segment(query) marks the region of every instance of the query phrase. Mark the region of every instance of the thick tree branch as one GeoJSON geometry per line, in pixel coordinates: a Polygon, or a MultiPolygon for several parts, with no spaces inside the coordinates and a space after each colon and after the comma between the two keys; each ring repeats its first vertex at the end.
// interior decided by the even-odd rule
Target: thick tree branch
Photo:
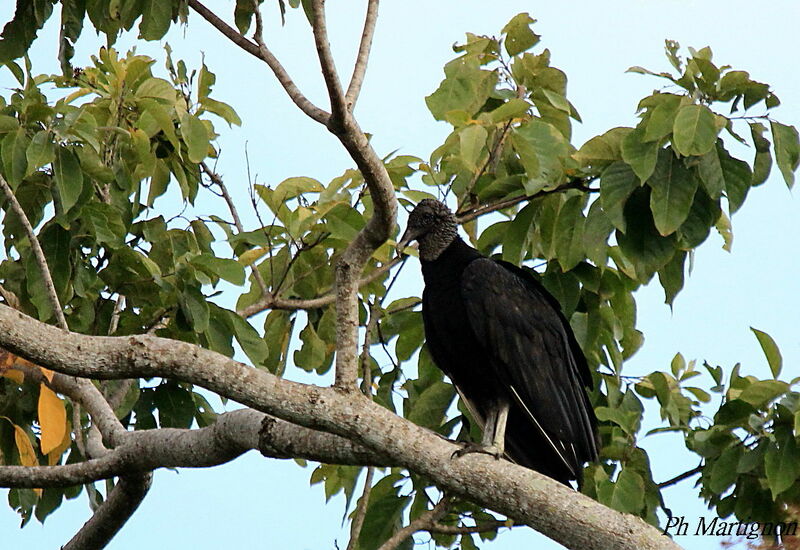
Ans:
{"type": "Polygon", "coordinates": [[[119,531],[138,508],[152,485],[152,472],[146,472],[140,474],[121,478],[103,503],[72,539],[64,546],[62,550],[91,550],[104,548],[119,531]]]}
{"type": "Polygon", "coordinates": [[[323,76],[331,103],[331,118],[327,124],[339,127],[349,112],[346,103],[345,97],[332,54],[327,33],[327,25],[324,4],[324,0],[311,0],[311,7],[313,15],[313,25],[312,25],[316,48],[323,76]]]}
{"type": "Polygon", "coordinates": [[[306,115],[326,126],[331,115],[316,106],[309,100],[304,95],[296,85],[282,65],[266,46],[260,45],[239,34],[236,30],[221,19],[198,0],[188,0],[189,6],[232,42],[245,51],[265,62],[270,68],[290,98],[306,115]]]}
{"type": "Polygon", "coordinates": [[[428,478],[443,490],[496,511],[519,523],[528,525],[568,547],[587,549],[677,549],[677,545],[641,519],[614,511],[541,474],[508,462],[477,454],[453,459],[452,455],[458,446],[397,416],[390,411],[352,392],[306,385],[279,378],[268,372],[247,366],[224,356],[187,343],[149,336],[105,337],[66,333],[0,304],[0,346],[28,360],[59,372],[98,379],[142,377],[165,377],[194,384],[289,422],[336,434],[387,457],[398,464],[428,478]]]}
{"type": "Polygon", "coordinates": [[[137,475],[159,468],[197,468],[214,466],[229,462],[249,450],[257,449],[266,457],[283,459],[300,458],[333,464],[390,466],[398,465],[386,456],[354,443],[343,437],[293,424],[251,409],[242,409],[221,414],[215,423],[207,427],[192,430],[168,428],[128,432],[123,443],[99,457],[82,462],[57,466],[0,466],[0,487],[34,488],[43,487],[65,487],[123,476],[137,475]]]}
{"type": "Polygon", "coordinates": [[[353,110],[358,99],[365,76],[376,24],[378,13],[379,0],[368,0],[367,8],[363,30],[356,61],[354,68],[345,98],[349,111],[353,110]]]}

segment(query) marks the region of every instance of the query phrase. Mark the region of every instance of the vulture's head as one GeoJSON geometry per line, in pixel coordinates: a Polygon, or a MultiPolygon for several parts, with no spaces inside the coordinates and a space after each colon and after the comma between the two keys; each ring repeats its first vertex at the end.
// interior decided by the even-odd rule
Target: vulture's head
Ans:
{"type": "Polygon", "coordinates": [[[413,240],[419,241],[419,255],[422,260],[433,261],[457,238],[457,222],[455,217],[445,204],[433,199],[424,199],[417,204],[409,216],[407,227],[405,232],[397,245],[398,252],[402,253],[403,249],[413,240]]]}

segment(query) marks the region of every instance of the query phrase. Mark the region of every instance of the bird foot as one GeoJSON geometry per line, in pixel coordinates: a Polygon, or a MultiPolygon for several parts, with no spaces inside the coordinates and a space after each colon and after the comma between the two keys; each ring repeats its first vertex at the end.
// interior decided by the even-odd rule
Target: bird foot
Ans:
{"type": "Polygon", "coordinates": [[[476,453],[486,454],[493,457],[498,460],[503,456],[504,452],[495,445],[485,446],[479,443],[467,442],[462,444],[462,448],[455,451],[451,456],[451,458],[455,458],[463,456],[467,454],[476,453]]]}

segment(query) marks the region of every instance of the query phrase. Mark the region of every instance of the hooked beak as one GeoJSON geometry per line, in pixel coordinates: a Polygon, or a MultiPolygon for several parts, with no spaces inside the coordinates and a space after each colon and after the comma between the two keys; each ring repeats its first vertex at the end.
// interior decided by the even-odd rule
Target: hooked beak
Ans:
{"type": "Polygon", "coordinates": [[[415,231],[410,227],[408,227],[396,245],[396,249],[399,255],[403,255],[405,249],[412,241],[417,239],[417,238],[422,235],[415,231]]]}

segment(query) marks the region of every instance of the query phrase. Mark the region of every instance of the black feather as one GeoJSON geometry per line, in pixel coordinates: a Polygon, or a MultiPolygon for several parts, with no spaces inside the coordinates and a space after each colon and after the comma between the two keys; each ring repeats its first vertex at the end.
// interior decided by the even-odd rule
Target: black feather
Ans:
{"type": "MultiPolygon", "coordinates": [[[[425,287],[423,298],[423,317],[427,344],[434,361],[453,382],[481,426],[492,409],[505,402],[510,405],[505,441],[506,456],[518,464],[531,468],[560,481],[579,480],[583,464],[597,459],[596,419],[584,386],[591,386],[591,376],[585,358],[557,301],[526,271],[509,263],[486,258],[455,235],[449,243],[440,243],[441,250],[420,250],[425,287]]],[[[423,244],[419,228],[414,228],[415,217],[413,212],[406,235],[410,233],[423,244]]],[[[439,223],[454,224],[452,217],[443,216],[439,223]]],[[[434,224],[428,231],[438,231],[434,224]]]]}

